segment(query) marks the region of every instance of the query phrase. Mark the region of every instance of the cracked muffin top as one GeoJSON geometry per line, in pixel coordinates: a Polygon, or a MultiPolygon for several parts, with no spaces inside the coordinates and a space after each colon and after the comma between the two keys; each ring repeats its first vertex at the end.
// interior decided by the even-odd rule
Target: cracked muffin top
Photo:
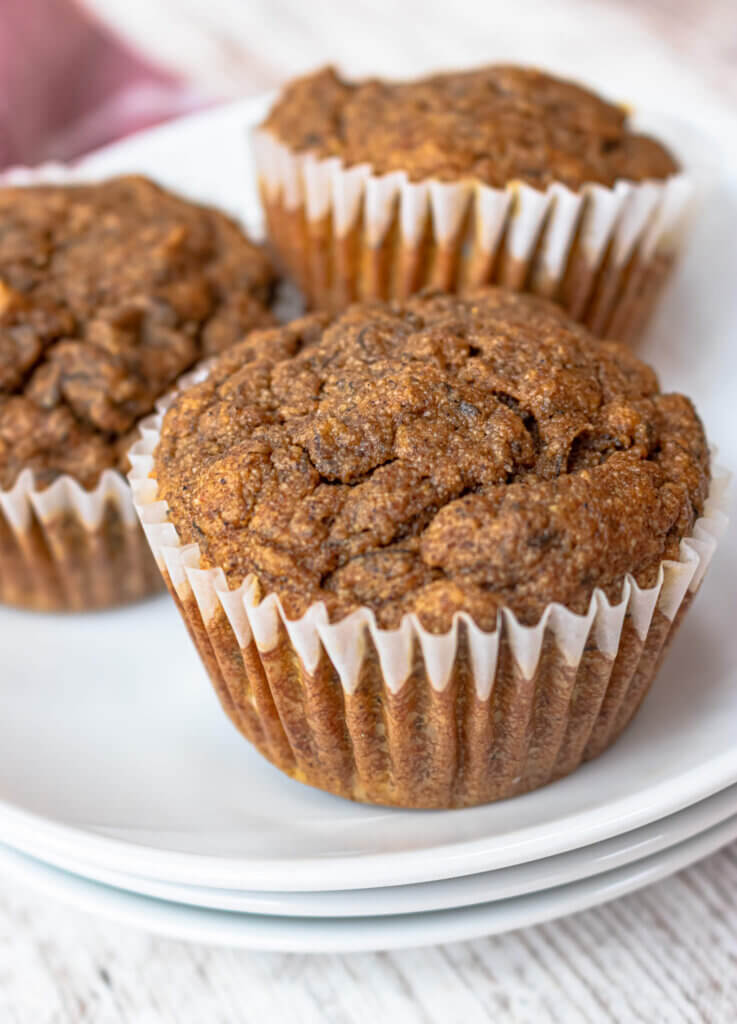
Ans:
{"type": "Polygon", "coordinates": [[[356,305],[334,319],[318,313],[284,327],[258,331],[216,361],[207,380],[178,396],[165,415],[152,472],[183,542],[198,542],[205,565],[222,567],[232,587],[254,572],[263,594],[278,592],[290,617],[300,616],[313,601],[324,600],[333,622],[362,604],[374,610],[382,627],[397,627],[403,614],[414,610],[428,630],[446,631],[456,611],[466,610],[482,628],[493,628],[498,608],[509,605],[523,622],[534,623],[550,600],[584,612],[596,586],[618,598],[624,576],[631,572],[642,585],[653,585],[661,559],[679,557],[679,543],[703,508],[709,480],[709,455],[702,425],[688,398],[659,392],[655,373],[618,342],[597,341],[547,301],[490,287],[461,297],[425,293],[400,305],[356,305]]]}
{"type": "Polygon", "coordinates": [[[192,204],[139,177],[124,177],[93,185],[0,188],[0,487],[8,489],[25,466],[34,470],[39,487],[68,472],[86,487],[94,486],[103,468],[122,467],[133,427],[180,375],[204,356],[217,353],[243,338],[250,328],[275,322],[266,309],[274,277],[266,255],[229,219],[217,211],[192,204]]]}
{"type": "Polygon", "coordinates": [[[654,139],[631,131],[625,108],[609,103],[583,87],[533,68],[495,65],[469,71],[441,74],[409,82],[364,81],[350,82],[341,79],[333,68],[324,69],[289,84],[262,126],[294,150],[341,157],[346,165],[369,163],[378,174],[396,170],[406,171],[411,179],[472,177],[499,188],[516,179],[542,189],[556,180],[575,190],[588,181],[611,185],[618,180],[664,179],[679,168],[672,155],[654,139]]]}

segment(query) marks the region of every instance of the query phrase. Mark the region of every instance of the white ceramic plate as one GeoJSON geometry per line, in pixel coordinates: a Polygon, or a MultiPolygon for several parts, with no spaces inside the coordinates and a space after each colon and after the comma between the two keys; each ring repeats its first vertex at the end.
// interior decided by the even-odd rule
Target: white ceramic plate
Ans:
{"type": "MultiPolygon", "coordinates": [[[[732,531],[722,543],[703,589],[642,712],[615,748],[566,779],[533,794],[485,807],[453,812],[405,812],[353,805],[287,780],[252,751],[223,716],[173,607],[166,597],[118,612],[74,617],[41,617],[8,610],[0,611],[0,832],[8,842],[123,872],[191,885],[267,891],[338,890],[417,883],[495,869],[554,855],[620,834],[676,812],[737,781],[737,631],[735,627],[737,545],[732,531]]],[[[734,427],[734,382],[737,377],[737,292],[732,281],[737,259],[737,167],[727,163],[714,174],[711,199],[699,215],[688,251],[643,352],[658,365],[664,385],[693,395],[726,466],[737,466],[737,432],[734,427]]],[[[139,169],[191,195],[213,200],[255,222],[259,216],[243,146],[246,128],[264,109],[261,100],[184,120],[115,146],[85,163],[89,175],[139,169]]],[[[688,159],[691,133],[672,127],[688,159]]],[[[719,144],[696,147],[719,163],[719,144]]]]}
{"type": "Polygon", "coordinates": [[[458,909],[380,917],[320,918],[281,917],[245,914],[190,907],[122,892],[53,868],[0,845],[0,873],[39,890],[76,908],[143,930],[188,941],[267,951],[307,953],[338,953],[384,950],[467,940],[538,924],[612,900],[656,881],[712,853],[737,836],[737,816],[709,830],[653,856],[587,880],[516,898],[458,909]]]}
{"type": "Polygon", "coordinates": [[[737,815],[737,786],[732,786],[678,813],[608,840],[555,856],[481,874],[410,885],[328,892],[251,892],[179,884],[127,874],[61,856],[44,857],[44,852],[27,849],[23,851],[73,874],[129,892],[172,902],[211,909],[280,916],[311,917],[385,916],[458,908],[513,898],[583,880],[658,853],[737,815]]]}

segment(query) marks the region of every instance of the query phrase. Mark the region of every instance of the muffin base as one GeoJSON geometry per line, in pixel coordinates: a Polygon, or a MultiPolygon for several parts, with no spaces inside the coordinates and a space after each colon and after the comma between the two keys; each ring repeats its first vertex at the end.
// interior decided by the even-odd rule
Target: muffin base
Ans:
{"type": "Polygon", "coordinates": [[[135,518],[128,486],[120,473],[109,471],[94,492],[86,492],[70,478],[63,477],[45,491],[37,490],[29,473],[24,474],[11,492],[0,492],[0,603],[33,611],[81,611],[102,609],[135,601],[163,590],[163,584],[142,529],[135,518]]]}
{"type": "Polygon", "coordinates": [[[295,654],[283,625],[275,648],[261,652],[253,638],[241,648],[222,608],[205,624],[195,595],[181,597],[165,572],[165,580],[180,609],[225,711],[238,730],[275,766],[298,781],[358,802],[418,809],[453,808],[483,804],[528,792],[569,774],[583,762],[600,755],[619,737],[643,702],[678,624],[656,610],[644,641],[626,617],[618,652],[610,658],[588,645],[577,669],[567,665],[551,632],[546,630],[539,665],[532,678],[525,678],[503,632],[491,697],[479,700],[466,638],[462,634],[453,668],[446,687],[440,692],[430,684],[419,645],[415,643],[410,674],[396,694],[386,687],[377,650],[369,641],[356,690],[346,694],[326,653],[310,673],[295,654]]]}
{"type": "Polygon", "coordinates": [[[402,299],[428,286],[450,291],[494,283],[552,298],[596,334],[631,341],[639,337],[674,262],[691,185],[683,174],[663,181],[619,182],[611,188],[592,183],[575,193],[559,182],[542,191],[516,181],[499,190],[474,180],[411,182],[402,171],[375,177],[368,165],[345,168],[336,157],[318,161],[313,155],[294,153],[267,132],[256,130],[253,141],[268,234],[277,263],[296,280],[311,307],[338,311],[353,301],[369,299],[402,299]]]}

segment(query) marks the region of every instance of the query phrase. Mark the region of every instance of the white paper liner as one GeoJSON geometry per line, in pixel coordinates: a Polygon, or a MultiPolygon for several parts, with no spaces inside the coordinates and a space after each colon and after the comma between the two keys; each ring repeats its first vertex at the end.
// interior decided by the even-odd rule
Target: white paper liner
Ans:
{"type": "Polygon", "coordinates": [[[315,672],[323,649],[336,671],[346,695],[355,692],[366,650],[366,633],[371,636],[387,687],[393,693],[399,692],[411,673],[413,641],[418,640],[431,687],[441,693],[447,685],[456,656],[459,623],[465,623],[477,696],[482,702],[490,697],[501,635],[505,636],[524,679],[532,679],[538,665],[547,629],[552,630],[564,662],[573,669],[579,665],[589,638],[603,654],[612,659],[618,650],[620,634],[627,614],[641,640],[645,640],[656,608],[672,622],[687,592],[697,590],[727,524],[725,494],[729,477],[723,469],[714,469],[703,516],[696,522],[692,535],[681,540],[679,561],[663,560],[655,586],[643,590],[630,575],[625,579],[620,602],[612,604],[601,590],[594,591],[586,615],[579,615],[554,602],[548,606],[535,627],[522,626],[508,608],[501,611],[494,632],[483,632],[466,613],[456,613],[450,631],[440,635],[426,631],[415,614],[405,615],[398,630],[380,629],[371,610],[363,606],[337,623],[330,624],[324,603],[314,603],[298,621],[287,618],[278,596],[272,593],[262,599],[258,580],[251,574],[238,589],[229,589],[223,569],[201,569],[199,546],[194,544],[183,545],[151,474],[166,403],[162,401],[159,412],[141,423],[141,436],[128,454],[132,467],[129,476],[134,503],[156,561],[183,603],[193,594],[205,627],[222,607],[240,647],[245,650],[252,638],[261,654],[277,647],[281,622],[308,675],[315,672]]]}
{"type": "MultiPolygon", "coordinates": [[[[693,187],[691,179],[682,172],[663,180],[619,181],[611,187],[589,182],[575,192],[558,182],[542,191],[522,182],[511,182],[504,188],[495,188],[471,178],[453,183],[432,179],[412,183],[404,171],[375,175],[369,163],[346,168],[339,157],[319,159],[312,153],[294,153],[267,130],[254,129],[252,141],[257,170],[266,202],[281,205],[288,214],[303,213],[309,226],[330,218],[332,235],[339,241],[360,225],[364,243],[370,249],[379,250],[395,217],[402,242],[410,249],[419,245],[429,219],[436,247],[456,248],[461,266],[457,276],[465,284],[482,284],[494,280],[550,297],[560,296],[574,259],[582,261],[574,296],[565,304],[576,318],[580,319],[595,288],[597,275],[604,264],[615,279],[635,257],[648,265],[658,251],[674,252],[693,187]]],[[[277,248],[288,240],[274,237],[277,248]]],[[[318,260],[321,254],[312,251],[310,257],[318,260]]],[[[420,280],[419,286],[436,281],[420,280]]]]}
{"type": "Polygon", "coordinates": [[[26,469],[21,472],[12,488],[6,491],[0,490],[0,510],[16,533],[28,530],[34,516],[42,523],[47,524],[67,513],[72,515],[90,532],[99,528],[106,511],[111,504],[115,506],[125,526],[132,528],[136,526],[137,518],[129,486],[121,473],[111,469],[105,470],[93,490],[85,490],[75,479],[68,475],[61,476],[45,489],[38,489],[32,470],[26,469]]]}
{"type": "Polygon", "coordinates": [[[162,588],[134,508],[130,488],[124,476],[115,470],[105,470],[93,491],[87,491],[72,477],[62,476],[46,489],[37,488],[31,469],[21,472],[12,489],[0,493],[0,602],[39,611],[79,611],[109,607],[141,599],[162,588]]]}

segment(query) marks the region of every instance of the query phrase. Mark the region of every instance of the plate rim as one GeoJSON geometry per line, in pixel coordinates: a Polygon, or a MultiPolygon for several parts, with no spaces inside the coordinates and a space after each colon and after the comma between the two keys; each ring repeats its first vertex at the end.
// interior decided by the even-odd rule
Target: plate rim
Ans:
{"type": "Polygon", "coordinates": [[[535,825],[511,832],[504,845],[489,849],[489,837],[433,846],[432,850],[396,851],[368,855],[333,857],[329,866],[319,858],[282,858],[219,857],[156,848],[58,822],[0,801],[0,826],[7,841],[12,834],[22,837],[45,834],[47,849],[65,854],[83,848],[89,851],[82,859],[126,872],[205,886],[274,891],[328,891],[421,883],[474,874],[531,861],[585,847],[661,819],[693,805],[737,782],[737,748],[734,753],[726,752],[708,763],[711,769],[707,776],[703,765],[662,782],[648,792],[650,799],[643,805],[641,793],[626,796],[607,806],[607,816],[590,829],[586,842],[565,838],[575,835],[576,824],[590,815],[586,810],[551,822],[543,833],[535,836],[535,825]],[[656,800],[660,792],[669,794],[670,799],[656,800]]]}
{"type": "Polygon", "coordinates": [[[20,852],[64,871],[128,893],[193,907],[267,916],[293,916],[313,918],[362,916],[363,912],[351,899],[370,900],[372,917],[423,913],[474,906],[519,897],[595,877],[662,852],[737,816],[737,788],[736,784],[671,815],[626,833],[621,833],[606,840],[549,857],[492,871],[422,883],[376,889],[299,892],[240,891],[213,887],[189,886],[171,881],[115,872],[106,867],[55,855],[40,849],[14,847],[20,852]],[[491,896],[495,874],[511,875],[532,866],[541,877],[524,883],[514,891],[514,883],[502,879],[503,890],[491,896]],[[391,899],[412,889],[417,901],[391,910],[391,899]],[[187,889],[195,889],[197,899],[187,898],[187,889]],[[304,897],[309,897],[310,905],[299,907],[304,897]],[[588,855],[582,864],[580,854],[588,855]],[[619,844],[628,836],[629,843],[619,844]]]}
{"type": "Polygon", "coordinates": [[[647,858],[588,879],[525,896],[472,907],[382,917],[324,918],[273,917],[190,907],[126,893],[74,876],[0,845],[0,870],[80,910],[159,935],[186,941],[253,950],[288,953],[333,953],[372,952],[470,940],[537,925],[606,903],[662,879],[717,851],[737,837],[737,816],[694,837],[647,858]]]}

